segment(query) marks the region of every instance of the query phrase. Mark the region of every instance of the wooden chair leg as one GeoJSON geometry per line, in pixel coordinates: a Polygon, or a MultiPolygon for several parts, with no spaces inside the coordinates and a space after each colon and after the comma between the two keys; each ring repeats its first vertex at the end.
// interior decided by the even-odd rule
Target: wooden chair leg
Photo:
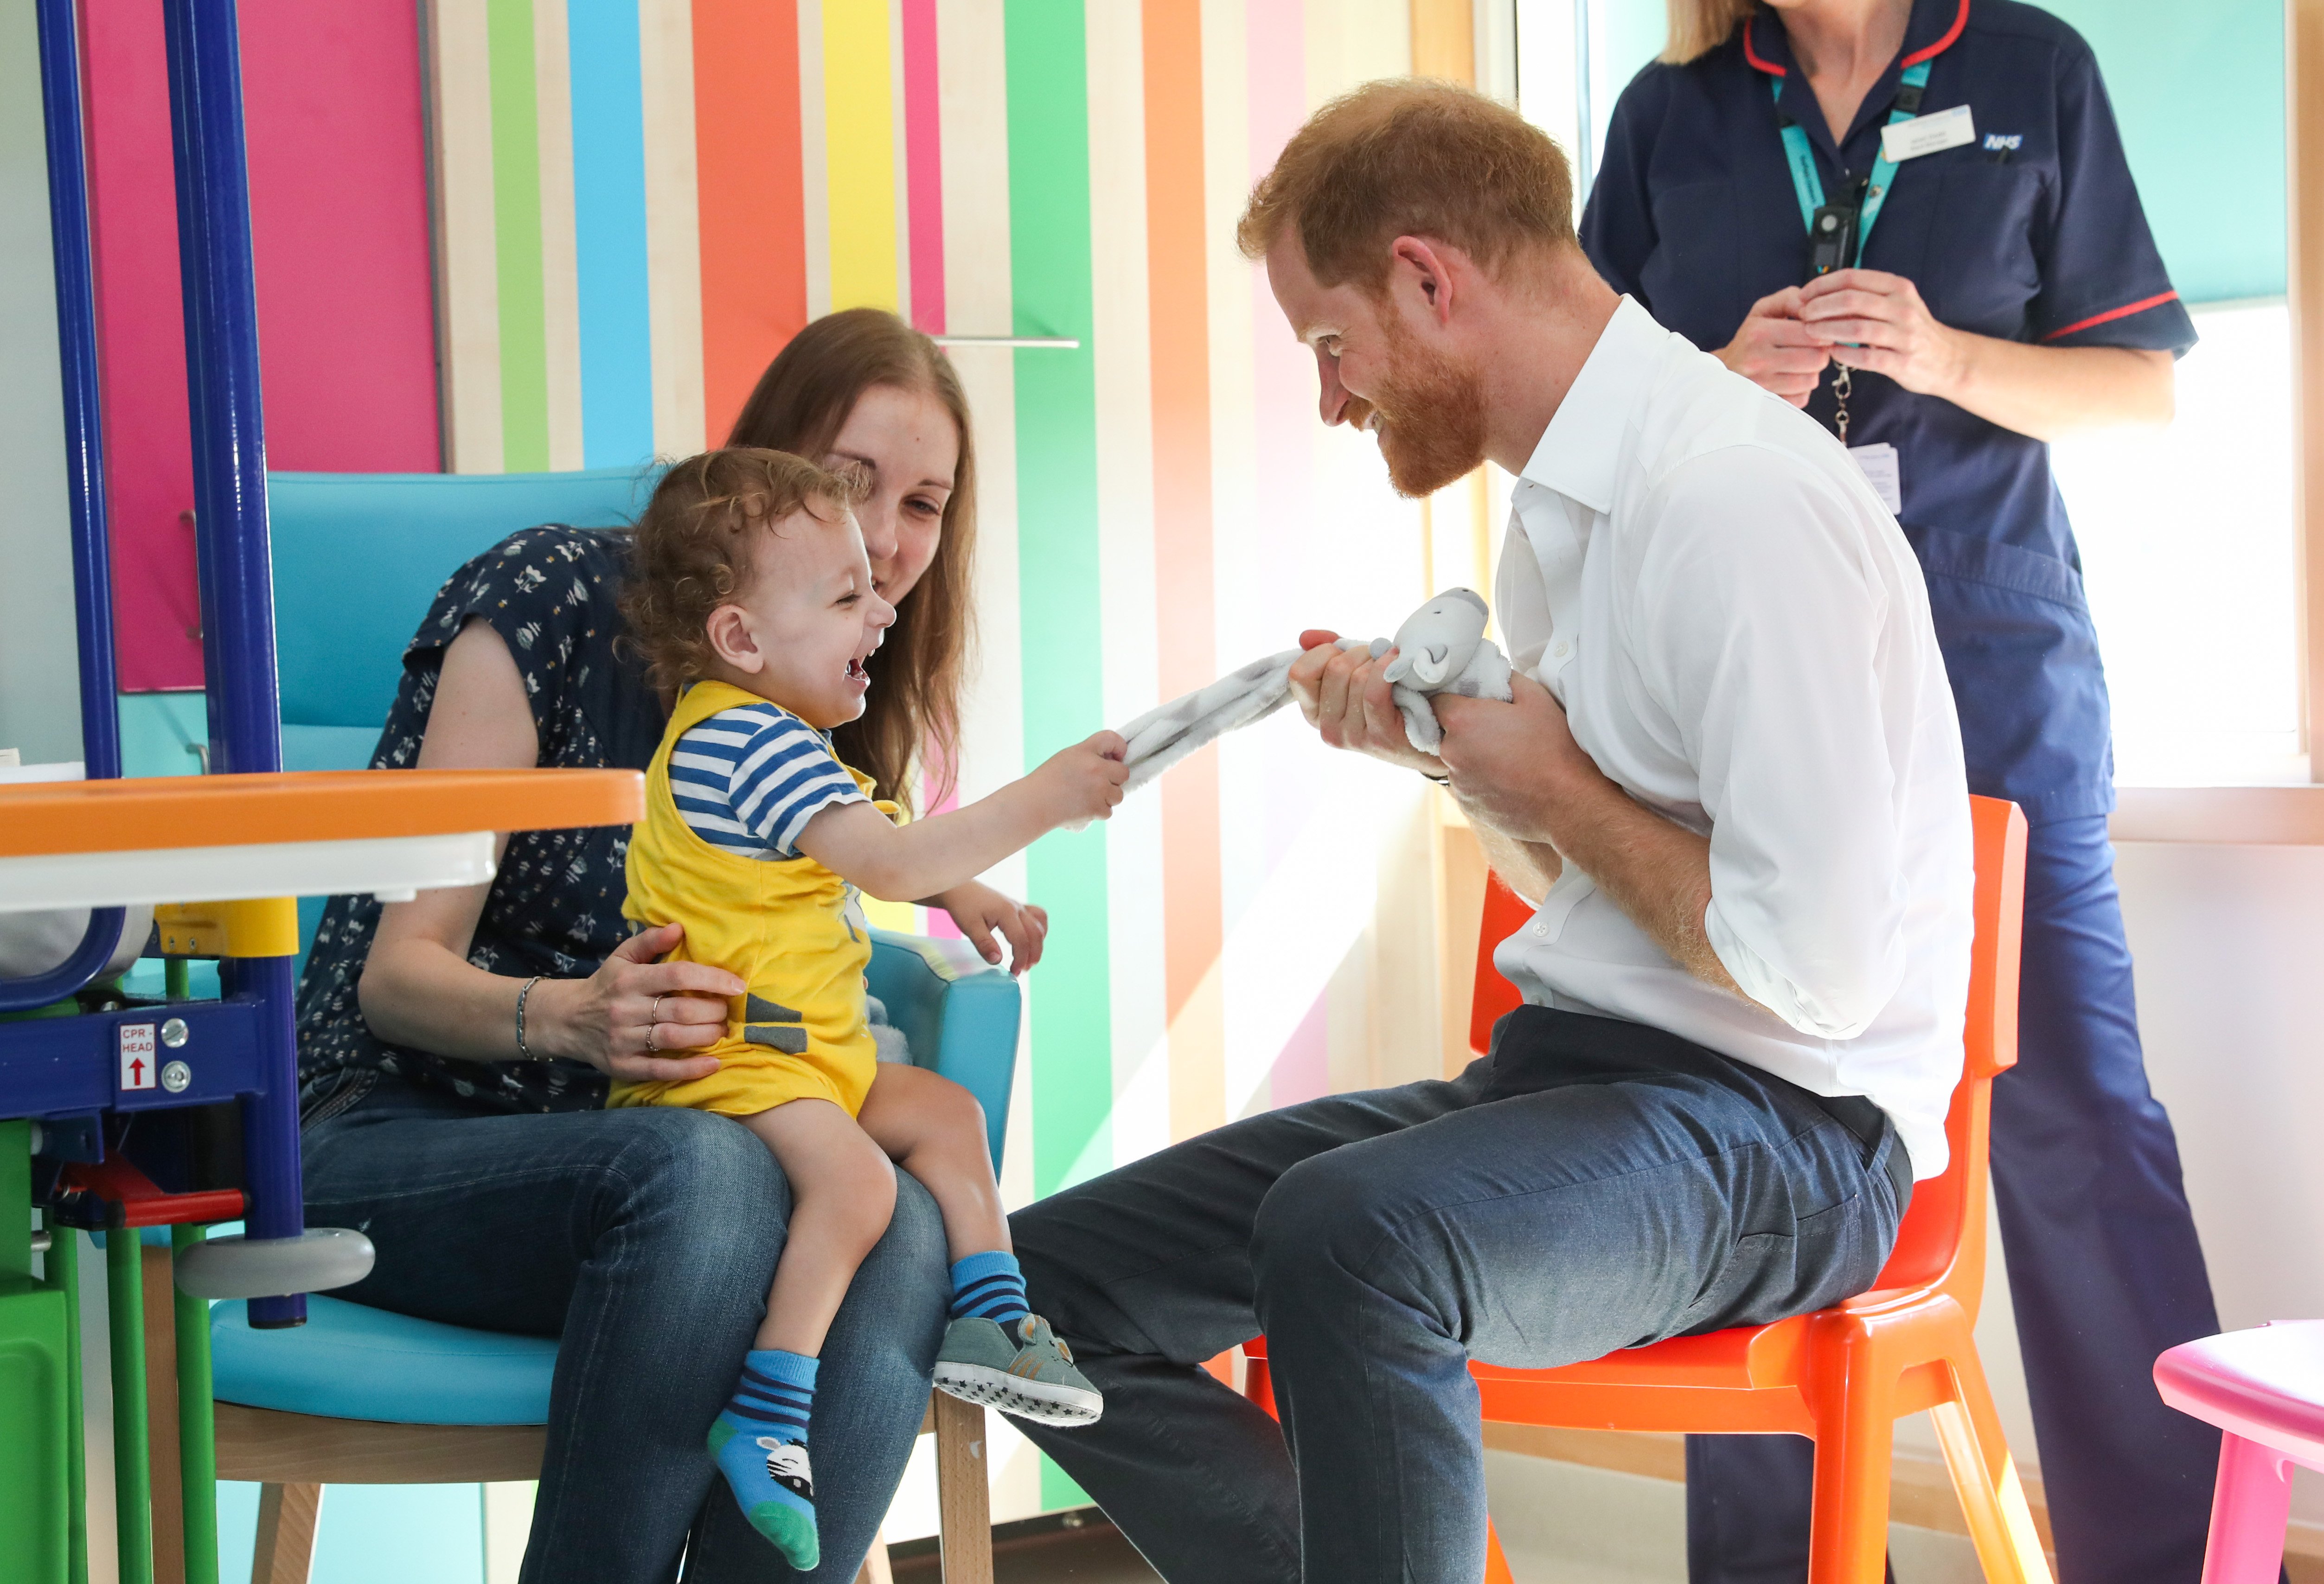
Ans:
{"type": "MultiPolygon", "coordinates": [[[[150,1246],[140,1248],[144,1355],[146,1359],[147,1437],[153,1569],[156,1584],[182,1584],[187,1575],[180,1433],[174,1285],[171,1250],[150,1246]]],[[[134,1239],[140,1235],[134,1229],[115,1234],[134,1239]]]]}
{"type": "Polygon", "coordinates": [[[1972,1349],[1949,1361],[1956,1399],[1932,1406],[1931,1416],[1985,1577],[1996,1584],[2050,1584],[2051,1574],[2037,1530],[1979,1363],[1972,1349]]]}
{"type": "Polygon", "coordinates": [[[324,1487],[321,1484],[262,1484],[251,1579],[251,1584],[309,1584],[314,1545],[324,1487]]]}
{"type": "Polygon", "coordinates": [[[992,1584],[993,1577],[986,1432],[982,1407],[939,1392],[933,1395],[936,1445],[940,1548],[943,1584],[992,1584]]]}
{"type": "Polygon", "coordinates": [[[855,1579],[855,1584],[894,1584],[892,1570],[883,1532],[875,1533],[872,1545],[855,1579]]]}

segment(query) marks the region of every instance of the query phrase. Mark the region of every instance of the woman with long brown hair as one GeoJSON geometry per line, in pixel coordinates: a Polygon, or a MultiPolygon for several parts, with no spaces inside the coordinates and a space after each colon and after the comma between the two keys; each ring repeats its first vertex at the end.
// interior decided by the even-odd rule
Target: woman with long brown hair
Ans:
{"type": "MultiPolygon", "coordinates": [[[[585,830],[512,836],[490,887],[432,892],[386,908],[371,897],[332,899],[301,983],[300,1025],[308,1205],[326,1223],[364,1227],[380,1252],[373,1275],[339,1296],[452,1324],[562,1338],[524,1579],[646,1581],[676,1574],[715,1584],[793,1577],[720,1489],[703,1442],[750,1344],[788,1220],[789,1191],[768,1150],[725,1119],[678,1109],[602,1110],[607,1082],[696,1079],[715,1061],[687,1053],[717,1038],[737,980],[706,964],[660,962],[679,936],[674,925],[630,935],[623,918],[625,830],[585,830]]],[[[903,801],[940,802],[956,760],[975,516],[973,433],[958,381],[934,345],[891,315],[860,309],[810,324],[770,365],[735,426],[733,443],[783,447],[858,474],[866,493],[860,513],[880,590],[900,614],[872,670],[871,709],[843,734],[842,754],[903,801]]],[[[516,533],[452,575],[415,636],[374,765],[645,767],[668,712],[625,643],[616,605],[628,558],[627,534],[549,525],[516,533]]],[[[904,1178],[888,1233],[860,1268],[825,1344],[816,1423],[823,1579],[852,1579],[910,1455],[945,1320],[947,1255],[940,1217],[926,1191],[904,1178]]],[[[1041,912],[982,888],[947,896],[962,930],[997,961],[1001,933],[1019,970],[1039,956],[1041,912]]]]}

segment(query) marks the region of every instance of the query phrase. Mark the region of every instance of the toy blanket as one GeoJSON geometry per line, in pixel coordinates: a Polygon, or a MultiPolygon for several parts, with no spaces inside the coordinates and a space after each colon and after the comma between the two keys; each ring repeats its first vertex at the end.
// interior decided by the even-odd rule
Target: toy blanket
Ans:
{"type": "MultiPolygon", "coordinates": [[[[1342,649],[1367,648],[1376,658],[1394,647],[1398,656],[1385,673],[1413,748],[1433,756],[1443,740],[1430,696],[1443,692],[1508,702],[1512,697],[1509,664],[1498,645],[1484,637],[1488,608],[1482,597],[1465,588],[1448,589],[1412,615],[1390,640],[1341,640],[1342,649]]],[[[1289,700],[1288,671],[1303,651],[1293,649],[1253,661],[1207,686],[1161,705],[1122,727],[1130,772],[1124,788],[1133,792],[1213,740],[1268,717],[1289,700]]]]}

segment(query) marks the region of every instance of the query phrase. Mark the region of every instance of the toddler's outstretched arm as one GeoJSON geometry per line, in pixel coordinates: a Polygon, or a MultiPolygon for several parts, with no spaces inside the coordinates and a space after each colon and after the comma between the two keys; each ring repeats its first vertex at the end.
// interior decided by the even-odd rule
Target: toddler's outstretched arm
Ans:
{"type": "Polygon", "coordinates": [[[933,896],[974,877],[1057,826],[1107,816],[1122,797],[1124,740],[1109,730],[1057,753],[1028,776],[964,808],[899,827],[865,803],[834,805],[815,815],[795,839],[798,850],[878,899],[907,902],[933,896]]]}

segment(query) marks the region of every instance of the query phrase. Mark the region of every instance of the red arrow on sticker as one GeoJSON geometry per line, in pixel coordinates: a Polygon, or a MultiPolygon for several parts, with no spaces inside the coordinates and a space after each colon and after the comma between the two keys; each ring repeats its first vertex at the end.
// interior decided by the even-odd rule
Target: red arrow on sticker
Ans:
{"type": "Polygon", "coordinates": [[[143,1087],[143,1077],[144,1064],[141,1058],[134,1058],[130,1065],[131,1076],[131,1087],[135,1088],[143,1087]]]}

